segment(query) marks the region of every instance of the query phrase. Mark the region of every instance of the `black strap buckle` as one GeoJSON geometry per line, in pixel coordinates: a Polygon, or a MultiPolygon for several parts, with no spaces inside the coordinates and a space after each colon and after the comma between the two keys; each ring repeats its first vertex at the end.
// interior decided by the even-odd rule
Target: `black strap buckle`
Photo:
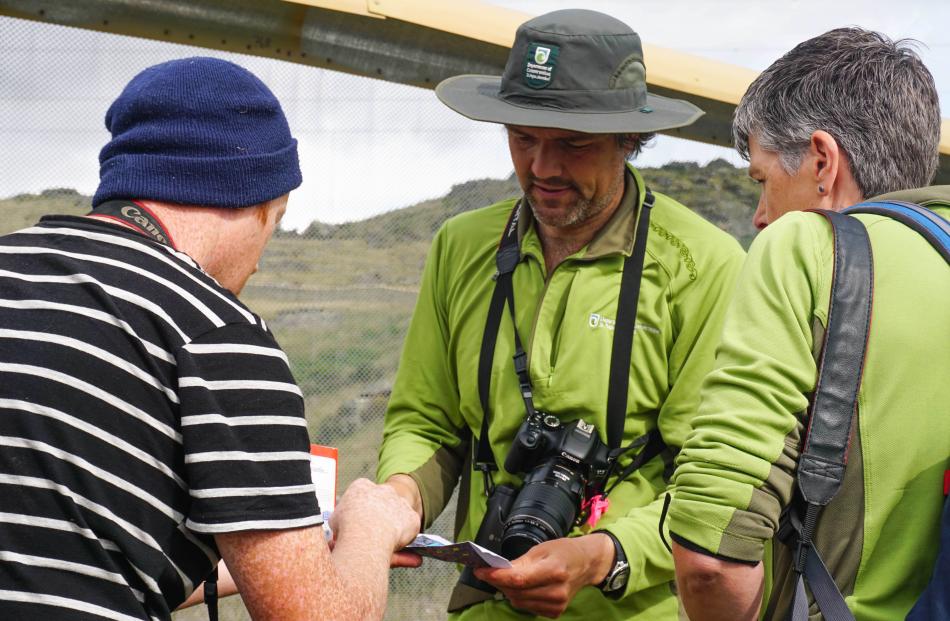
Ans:
{"type": "Polygon", "coordinates": [[[523,379],[524,375],[527,371],[527,356],[526,352],[522,351],[518,351],[513,357],[515,371],[520,376],[518,377],[523,379]]]}
{"type": "Polygon", "coordinates": [[[495,487],[491,473],[497,470],[497,464],[481,461],[477,461],[473,463],[473,469],[482,473],[484,490],[486,497],[490,497],[494,492],[495,487]]]}
{"type": "Polygon", "coordinates": [[[800,574],[805,572],[805,561],[807,557],[805,548],[806,544],[802,539],[803,524],[800,511],[800,503],[792,501],[781,512],[778,531],[776,533],[776,537],[779,541],[790,549],[793,555],[793,566],[795,571],[800,574]]]}

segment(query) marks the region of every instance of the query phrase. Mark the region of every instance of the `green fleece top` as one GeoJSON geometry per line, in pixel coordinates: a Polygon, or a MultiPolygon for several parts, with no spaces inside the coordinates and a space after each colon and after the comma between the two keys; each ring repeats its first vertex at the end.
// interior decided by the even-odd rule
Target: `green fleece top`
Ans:
{"type": "MultiPolygon", "coordinates": [[[[472,477],[466,435],[479,436],[482,414],[478,393],[478,359],[492,290],[497,245],[515,201],[511,200],[448,219],[433,241],[387,414],[377,476],[381,481],[396,473],[409,473],[420,485],[427,524],[442,512],[460,475],[463,479],[457,518],[457,540],[473,540],[486,507],[481,474],[472,477]]],[[[657,193],[650,224],[633,344],[624,445],[658,426],[666,443],[677,448],[684,439],[697,406],[699,384],[712,365],[724,308],[744,255],[736,241],[674,200],[657,193]]],[[[524,260],[513,273],[518,329],[528,355],[536,408],[559,416],[563,422],[580,418],[594,424],[605,441],[607,385],[620,278],[624,259],[632,250],[635,217],[644,195],[644,183],[631,167],[620,208],[591,242],[546,275],[541,245],[529,208],[524,211],[519,232],[524,260]]],[[[665,488],[663,459],[654,459],[610,494],[611,506],[596,528],[610,530],[621,542],[632,569],[627,591],[619,601],[609,600],[595,588],[582,588],[562,619],[676,618],[677,604],[671,590],[673,576],[671,556],[661,541],[657,526],[665,488]]],[[[492,370],[490,440],[499,468],[494,483],[520,483],[520,478],[504,472],[505,456],[525,414],[512,361],[514,345],[510,315],[506,309],[501,321],[492,370]]],[[[525,619],[503,601],[488,601],[463,610],[460,619],[525,619]]],[[[590,531],[586,527],[572,531],[574,537],[590,531]]]]}
{"type": "MultiPolygon", "coordinates": [[[[927,582],[937,552],[939,517],[943,502],[942,478],[950,457],[950,357],[946,348],[950,342],[950,268],[924,239],[906,226],[884,216],[858,215],[869,231],[874,259],[874,294],[871,328],[857,417],[857,427],[842,488],[820,518],[814,541],[858,620],[901,620],[927,582]]],[[[816,382],[815,350],[820,347],[828,309],[834,250],[830,226],[818,213],[789,213],[763,231],[752,244],[729,310],[715,368],[703,385],[701,408],[677,462],[669,528],[674,535],[715,554],[750,561],[762,560],[765,544],[776,533],[780,512],[789,502],[799,451],[803,417],[816,382]]],[[[787,548],[777,543],[774,549],[774,593],[766,618],[784,618],[794,587],[787,548]]],[[[950,198],[950,186],[928,191],[950,198]]],[[[920,200],[921,193],[899,195],[901,199],[920,200]]],[[[934,209],[946,218],[948,209],[934,209]]]]}

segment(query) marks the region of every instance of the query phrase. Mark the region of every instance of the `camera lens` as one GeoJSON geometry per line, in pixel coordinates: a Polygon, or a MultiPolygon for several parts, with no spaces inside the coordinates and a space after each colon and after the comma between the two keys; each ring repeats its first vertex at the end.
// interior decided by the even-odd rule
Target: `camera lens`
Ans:
{"type": "Polygon", "coordinates": [[[577,515],[579,502],[583,488],[575,473],[552,461],[539,467],[528,477],[509,514],[501,544],[502,555],[511,560],[520,556],[539,543],[566,536],[577,515]]]}

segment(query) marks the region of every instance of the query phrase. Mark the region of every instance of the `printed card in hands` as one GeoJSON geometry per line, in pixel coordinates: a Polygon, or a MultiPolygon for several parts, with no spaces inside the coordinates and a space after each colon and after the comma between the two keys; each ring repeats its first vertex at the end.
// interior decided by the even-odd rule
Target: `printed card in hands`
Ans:
{"type": "Polygon", "coordinates": [[[511,567],[511,563],[503,557],[471,541],[454,543],[436,535],[428,534],[420,534],[405,550],[424,556],[450,562],[458,563],[475,568],[484,567],[507,568],[511,567]]]}

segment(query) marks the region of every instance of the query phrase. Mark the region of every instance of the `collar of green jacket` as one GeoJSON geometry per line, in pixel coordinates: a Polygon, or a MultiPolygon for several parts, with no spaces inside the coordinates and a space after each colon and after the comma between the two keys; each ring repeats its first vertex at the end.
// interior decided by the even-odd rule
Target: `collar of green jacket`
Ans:
{"type": "Polygon", "coordinates": [[[926,207],[940,206],[943,207],[950,207],[950,185],[940,185],[893,192],[880,195],[868,200],[871,201],[901,201],[913,203],[926,207]]]}
{"type": "MultiPolygon", "coordinates": [[[[633,222],[645,197],[645,185],[639,172],[627,163],[625,177],[624,190],[619,206],[604,226],[596,233],[591,242],[575,254],[573,258],[595,259],[605,256],[619,253],[627,256],[631,254],[634,241],[634,229],[633,222]]],[[[518,225],[518,234],[523,254],[531,255],[543,265],[544,261],[542,248],[535,224],[534,215],[523,197],[519,204],[521,212],[518,225]]]]}

